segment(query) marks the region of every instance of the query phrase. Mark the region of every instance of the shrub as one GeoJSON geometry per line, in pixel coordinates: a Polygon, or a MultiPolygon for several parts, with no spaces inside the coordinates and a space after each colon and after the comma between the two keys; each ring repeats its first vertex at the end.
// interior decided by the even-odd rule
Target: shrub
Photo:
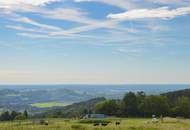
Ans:
{"type": "Polygon", "coordinates": [[[85,120],[80,120],[79,123],[85,123],[89,124],[100,123],[110,123],[110,121],[109,120],[105,120],[95,119],[83,119],[85,120]]]}
{"type": "Polygon", "coordinates": [[[85,129],[84,126],[76,124],[75,124],[71,126],[72,129],[79,130],[84,130],[85,129]]]}

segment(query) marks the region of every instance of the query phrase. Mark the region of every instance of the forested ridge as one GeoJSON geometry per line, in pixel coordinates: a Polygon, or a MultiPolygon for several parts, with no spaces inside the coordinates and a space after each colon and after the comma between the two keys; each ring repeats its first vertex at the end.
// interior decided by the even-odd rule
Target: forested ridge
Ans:
{"type": "Polygon", "coordinates": [[[111,99],[99,98],[91,100],[84,102],[73,104],[58,110],[49,111],[45,113],[41,114],[45,117],[74,117],[81,118],[86,114],[96,113],[101,114],[105,114],[109,116],[126,117],[150,117],[153,115],[160,116],[181,117],[190,118],[190,89],[186,89],[184,90],[176,91],[162,94],[158,95],[147,95],[143,92],[130,92],[126,93],[122,99],[114,100],[116,99],[111,99]]]}
{"type": "Polygon", "coordinates": [[[186,96],[179,94],[178,96],[177,92],[174,92],[176,96],[174,97],[173,97],[169,95],[173,93],[168,94],[158,95],[147,95],[143,92],[136,92],[138,93],[128,92],[130,93],[126,93],[122,100],[107,100],[96,104],[95,109],[96,113],[100,113],[112,116],[127,117],[151,117],[152,115],[161,116],[180,117],[190,118],[190,100],[188,96],[186,96]],[[175,100],[173,99],[176,98],[175,100]]]}

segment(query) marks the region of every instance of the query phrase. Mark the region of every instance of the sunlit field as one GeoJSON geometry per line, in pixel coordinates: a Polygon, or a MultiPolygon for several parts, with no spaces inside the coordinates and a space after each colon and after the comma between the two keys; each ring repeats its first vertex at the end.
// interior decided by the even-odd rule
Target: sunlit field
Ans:
{"type": "Polygon", "coordinates": [[[39,103],[31,104],[32,106],[40,108],[48,108],[52,107],[65,106],[72,104],[73,103],[67,102],[45,102],[43,103],[39,103]]]}
{"type": "Polygon", "coordinates": [[[34,120],[21,121],[5,122],[0,122],[0,130],[189,130],[190,128],[190,120],[185,119],[165,118],[164,118],[163,122],[153,123],[152,123],[151,119],[139,119],[141,118],[133,119],[129,119],[109,118],[111,119],[106,119],[111,122],[106,126],[98,125],[100,126],[94,126],[94,123],[86,123],[82,122],[79,120],[57,119],[45,119],[48,121],[48,125],[35,123],[34,120]],[[115,122],[119,121],[122,123],[121,124],[116,126],[115,122]]]}

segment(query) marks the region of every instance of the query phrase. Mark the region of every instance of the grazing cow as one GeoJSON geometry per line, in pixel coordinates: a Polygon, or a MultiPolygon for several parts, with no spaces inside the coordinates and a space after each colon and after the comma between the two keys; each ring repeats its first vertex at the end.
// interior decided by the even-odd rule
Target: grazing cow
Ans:
{"type": "Polygon", "coordinates": [[[107,123],[101,123],[102,126],[107,126],[109,124],[107,123]]]}
{"type": "Polygon", "coordinates": [[[40,124],[43,125],[49,125],[49,122],[45,120],[40,120],[40,124]]]}
{"type": "Polygon", "coordinates": [[[99,123],[95,123],[92,125],[96,126],[99,126],[99,123]]]}
{"type": "Polygon", "coordinates": [[[45,120],[44,125],[49,125],[49,123],[50,122],[46,121],[45,120]]]}
{"type": "Polygon", "coordinates": [[[114,124],[116,124],[116,126],[122,124],[118,121],[114,124]]]}
{"type": "Polygon", "coordinates": [[[159,121],[156,117],[156,115],[152,115],[152,123],[158,123],[159,121]]]}
{"type": "Polygon", "coordinates": [[[152,123],[158,123],[160,121],[156,118],[153,118],[152,121],[152,123]]]}

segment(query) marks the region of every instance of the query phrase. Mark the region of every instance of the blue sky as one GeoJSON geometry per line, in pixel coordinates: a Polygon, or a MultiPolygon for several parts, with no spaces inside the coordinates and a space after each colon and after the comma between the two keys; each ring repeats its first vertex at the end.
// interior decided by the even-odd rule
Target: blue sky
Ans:
{"type": "Polygon", "coordinates": [[[21,84],[62,83],[103,84],[116,84],[139,83],[161,83],[165,84],[170,83],[190,83],[190,33],[190,1],[186,0],[5,0],[0,0],[0,84],[21,84]]]}

